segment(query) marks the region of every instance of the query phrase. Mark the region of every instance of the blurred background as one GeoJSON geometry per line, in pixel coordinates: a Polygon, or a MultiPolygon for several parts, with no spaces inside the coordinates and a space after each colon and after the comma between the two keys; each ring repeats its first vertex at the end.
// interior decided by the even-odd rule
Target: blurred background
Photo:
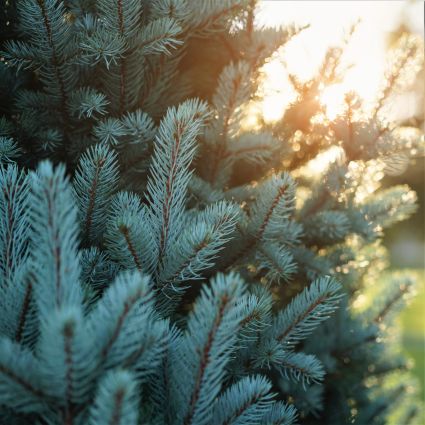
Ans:
{"type": "MultiPolygon", "coordinates": [[[[279,119],[296,94],[288,77],[292,73],[302,80],[307,80],[315,74],[329,46],[344,44],[344,57],[348,70],[342,82],[326,88],[320,95],[320,102],[327,107],[327,114],[331,119],[342,105],[345,92],[356,91],[366,102],[372,102],[379,90],[386,67],[388,57],[402,34],[406,32],[424,39],[424,1],[272,1],[261,1],[257,24],[268,26],[277,26],[294,23],[298,25],[309,24],[308,28],[290,42],[264,67],[263,86],[264,99],[259,107],[266,122],[279,119]],[[356,31],[350,36],[350,28],[357,23],[356,31]]],[[[418,211],[410,220],[399,223],[386,232],[384,242],[389,251],[392,269],[412,269],[420,277],[417,295],[402,314],[403,338],[404,349],[414,361],[413,370],[421,382],[424,399],[425,369],[425,209],[424,205],[425,185],[425,158],[419,154],[401,175],[384,177],[384,185],[407,184],[418,194],[418,211]]],[[[425,74],[423,67],[412,77],[400,91],[392,94],[385,105],[387,117],[401,125],[416,126],[424,130],[425,74]]]]}

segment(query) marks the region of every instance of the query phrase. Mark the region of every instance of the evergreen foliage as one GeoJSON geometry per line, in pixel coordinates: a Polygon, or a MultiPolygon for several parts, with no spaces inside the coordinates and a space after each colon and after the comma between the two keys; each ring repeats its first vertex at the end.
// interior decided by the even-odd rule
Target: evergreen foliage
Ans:
{"type": "Polygon", "coordinates": [[[413,425],[421,410],[407,371],[408,361],[397,351],[392,319],[415,285],[408,275],[384,275],[371,308],[358,308],[359,300],[376,284],[386,264],[385,250],[380,246],[383,230],[415,212],[415,195],[406,185],[380,189],[382,174],[403,171],[412,152],[422,147],[420,131],[385,122],[382,105],[405,71],[418,61],[418,45],[408,38],[403,43],[371,112],[353,95],[347,96],[344,113],[330,122],[314,99],[320,84],[330,84],[339,78],[342,48],[329,49],[319,74],[309,82],[292,81],[300,95],[279,121],[249,129],[242,125],[248,104],[258,96],[259,69],[276,50],[298,34],[303,28],[262,29],[254,25],[255,1],[241,0],[68,0],[20,0],[4,6],[11,26],[2,30],[0,145],[0,424],[242,425],[255,424],[385,424],[395,417],[413,425]],[[341,154],[318,178],[308,174],[309,161],[336,144],[341,154]]]}

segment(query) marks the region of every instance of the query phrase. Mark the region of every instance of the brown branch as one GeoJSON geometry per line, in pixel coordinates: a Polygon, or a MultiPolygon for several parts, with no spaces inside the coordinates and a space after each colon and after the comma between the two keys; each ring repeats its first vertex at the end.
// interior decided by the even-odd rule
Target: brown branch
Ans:
{"type": "Polygon", "coordinates": [[[96,163],[96,168],[95,175],[93,179],[92,184],[89,190],[89,202],[86,215],[85,226],[85,234],[89,237],[90,228],[92,224],[94,207],[95,207],[96,195],[97,188],[99,176],[101,169],[105,163],[106,159],[102,158],[96,163]]]}
{"type": "Polygon", "coordinates": [[[177,161],[179,154],[182,135],[185,129],[177,121],[177,128],[173,135],[174,141],[171,156],[171,165],[169,174],[166,183],[166,191],[162,211],[162,225],[159,244],[158,257],[158,261],[156,271],[158,272],[163,260],[163,256],[166,248],[166,245],[169,228],[169,219],[171,198],[172,198],[173,187],[177,166],[177,161]]]}
{"type": "Polygon", "coordinates": [[[66,369],[66,387],[65,396],[66,400],[65,415],[65,425],[73,425],[73,411],[72,404],[73,384],[72,380],[73,370],[72,343],[72,340],[74,336],[73,324],[67,323],[64,328],[63,332],[64,340],[65,361],[66,369]]]}
{"type": "Polygon", "coordinates": [[[245,411],[255,403],[261,398],[261,394],[255,394],[243,405],[227,420],[223,421],[223,425],[228,425],[232,423],[242,415],[244,411],[245,411]]]}
{"type": "Polygon", "coordinates": [[[259,312],[256,310],[253,311],[253,312],[248,315],[243,319],[242,319],[240,323],[240,327],[241,329],[249,325],[249,323],[253,322],[256,320],[260,320],[261,316],[259,312]]]}
{"type": "MultiPolygon", "coordinates": [[[[52,251],[54,263],[55,275],[55,287],[56,291],[55,296],[55,300],[56,306],[61,306],[61,300],[59,296],[62,285],[61,274],[60,272],[61,268],[61,248],[58,242],[58,230],[53,228],[53,206],[48,187],[44,191],[48,204],[47,208],[48,216],[48,225],[52,230],[56,230],[52,233],[53,243],[52,251]]],[[[51,188],[52,182],[50,179],[49,184],[51,188]]]]}
{"type": "Polygon", "coordinates": [[[220,137],[218,146],[215,150],[215,154],[213,157],[213,161],[211,173],[211,183],[214,183],[216,181],[219,167],[219,163],[223,158],[224,155],[226,155],[227,141],[227,137],[229,128],[229,124],[236,100],[236,94],[240,87],[241,83],[241,79],[240,75],[233,80],[233,88],[231,93],[229,99],[223,119],[223,129],[220,137]]]}
{"type": "Polygon", "coordinates": [[[53,42],[51,23],[50,22],[45,5],[45,0],[37,0],[38,6],[40,7],[43,18],[44,25],[47,33],[48,39],[49,44],[52,51],[52,64],[55,73],[56,79],[58,83],[61,96],[61,113],[63,121],[66,127],[68,123],[68,118],[66,112],[66,105],[68,101],[68,97],[65,88],[65,84],[60,67],[61,63],[58,58],[56,48],[53,42]]]}
{"type": "Polygon", "coordinates": [[[200,394],[201,389],[201,385],[208,363],[211,348],[216,334],[223,318],[225,309],[230,300],[225,293],[220,300],[220,305],[219,310],[215,319],[212,327],[210,331],[199,362],[200,366],[195,382],[194,387],[191,398],[189,410],[183,422],[186,425],[190,425],[194,414],[194,410],[200,394]]]}
{"type": "Polygon", "coordinates": [[[123,235],[126,241],[127,245],[127,246],[136,266],[139,271],[142,272],[142,264],[140,259],[131,239],[129,230],[127,226],[123,225],[119,226],[119,230],[123,235]]]}
{"type": "Polygon", "coordinates": [[[248,6],[248,14],[247,18],[246,31],[250,40],[252,39],[252,35],[254,28],[254,14],[256,2],[256,0],[251,0],[248,6]]]}
{"type": "Polygon", "coordinates": [[[113,412],[114,412],[109,423],[109,425],[117,425],[121,423],[121,416],[123,400],[125,395],[125,389],[123,388],[119,388],[115,395],[114,400],[114,407],[113,412]]]}
{"type": "Polygon", "coordinates": [[[391,92],[400,76],[401,71],[407,63],[409,59],[415,52],[417,48],[411,47],[406,53],[399,64],[398,64],[396,69],[388,78],[386,86],[383,91],[382,94],[377,101],[377,104],[373,112],[372,117],[374,120],[377,116],[377,115],[383,106],[385,100],[391,92]]]}
{"type": "Polygon", "coordinates": [[[15,340],[18,342],[22,341],[21,340],[25,324],[26,324],[27,316],[29,311],[31,298],[32,294],[32,282],[28,281],[26,289],[24,299],[22,305],[21,311],[19,317],[17,329],[15,335],[15,340]]]}
{"type": "Polygon", "coordinates": [[[184,269],[190,265],[190,264],[196,257],[201,251],[209,245],[210,239],[211,234],[216,232],[219,227],[224,223],[229,220],[229,215],[224,215],[212,228],[211,232],[207,232],[205,236],[194,248],[192,254],[179,268],[173,275],[171,278],[167,279],[170,282],[177,278],[184,269]]]}
{"type": "Polygon", "coordinates": [[[39,389],[34,387],[31,383],[27,381],[23,378],[15,374],[12,370],[8,369],[5,365],[1,364],[0,365],[0,373],[2,373],[29,392],[39,399],[47,398],[47,396],[43,391],[39,389]]]}
{"type": "Polygon", "coordinates": [[[106,344],[101,353],[101,358],[104,360],[107,356],[111,348],[118,337],[121,329],[123,325],[126,318],[136,303],[143,294],[139,289],[134,295],[128,298],[124,304],[124,308],[122,312],[119,316],[114,330],[109,340],[106,344]]]}
{"type": "Polygon", "coordinates": [[[170,282],[171,282],[176,279],[183,270],[190,265],[190,264],[202,250],[208,246],[208,241],[209,235],[207,235],[200,243],[195,246],[192,254],[179,268],[173,275],[170,279],[166,279],[170,282]]]}
{"type": "Polygon", "coordinates": [[[282,197],[285,193],[288,188],[288,185],[284,185],[279,188],[278,193],[275,197],[269,209],[266,214],[265,218],[256,236],[256,240],[260,240],[263,235],[266,228],[271,218],[273,212],[282,197]]]}
{"type": "Polygon", "coordinates": [[[404,285],[399,288],[399,292],[396,293],[385,305],[381,310],[375,317],[373,321],[375,323],[380,323],[390,311],[391,309],[394,305],[403,295],[409,291],[409,287],[408,285],[404,285]]]}
{"type": "Polygon", "coordinates": [[[242,5],[240,4],[235,4],[231,6],[218,12],[214,15],[208,17],[197,26],[194,30],[196,33],[196,31],[200,31],[204,28],[208,26],[208,24],[214,25],[221,18],[227,14],[234,11],[241,10],[242,10],[242,5]]]}
{"type": "Polygon", "coordinates": [[[12,268],[12,257],[11,252],[13,251],[12,246],[13,248],[13,237],[12,239],[13,231],[13,224],[14,226],[13,213],[12,201],[10,195],[11,194],[7,191],[7,187],[3,188],[3,192],[7,205],[8,216],[8,220],[6,228],[6,235],[4,243],[4,247],[5,263],[9,269],[5,271],[5,278],[9,274],[12,268]]]}
{"type": "MultiPolygon", "coordinates": [[[[126,73],[126,59],[121,57],[120,62],[120,98],[119,102],[120,106],[120,116],[124,113],[125,108],[126,88],[126,83],[125,79],[126,73]]],[[[118,14],[119,32],[121,36],[125,37],[124,30],[124,26],[123,7],[122,0],[117,1],[118,14]]]]}
{"type": "Polygon", "coordinates": [[[322,296],[317,299],[314,303],[310,305],[308,309],[293,322],[286,330],[276,337],[276,339],[280,342],[282,342],[298,324],[304,320],[312,311],[326,299],[326,296],[322,296]]]}
{"type": "Polygon", "coordinates": [[[282,361],[282,364],[286,367],[290,368],[290,369],[299,371],[300,372],[305,375],[308,375],[308,370],[305,368],[300,367],[296,365],[294,365],[287,361],[282,361]]]}

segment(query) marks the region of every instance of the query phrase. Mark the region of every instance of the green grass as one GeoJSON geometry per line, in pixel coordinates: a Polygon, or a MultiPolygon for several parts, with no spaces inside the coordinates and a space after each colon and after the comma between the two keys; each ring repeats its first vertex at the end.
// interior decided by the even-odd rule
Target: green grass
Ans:
{"type": "Polygon", "coordinates": [[[402,314],[401,318],[403,329],[403,347],[408,356],[414,361],[414,366],[412,371],[419,380],[421,384],[421,391],[422,399],[425,399],[425,313],[425,270],[418,271],[419,279],[418,291],[416,296],[402,314]]]}

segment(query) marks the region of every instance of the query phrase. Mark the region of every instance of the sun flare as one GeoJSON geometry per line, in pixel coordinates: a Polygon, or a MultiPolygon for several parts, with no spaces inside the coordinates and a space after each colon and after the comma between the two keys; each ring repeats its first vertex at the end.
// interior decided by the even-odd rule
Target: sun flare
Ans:
{"type": "Polygon", "coordinates": [[[289,74],[293,75],[301,81],[305,81],[314,76],[321,64],[327,48],[340,45],[342,40],[347,39],[341,65],[346,68],[341,82],[322,87],[318,96],[319,103],[324,107],[327,118],[333,120],[343,110],[345,94],[353,91],[366,107],[374,102],[381,88],[383,74],[386,67],[386,56],[388,36],[390,31],[396,28],[401,14],[410,10],[403,2],[382,2],[364,1],[360,7],[357,1],[334,2],[296,1],[268,1],[262,3],[260,24],[274,26],[294,22],[298,24],[309,23],[310,27],[299,34],[283,47],[278,55],[263,67],[263,99],[261,103],[262,116],[266,122],[275,121],[282,117],[287,107],[295,100],[297,95],[288,78],[289,74]],[[350,28],[358,20],[360,20],[352,36],[347,36],[350,28]]]}
{"type": "Polygon", "coordinates": [[[344,84],[337,84],[325,87],[321,92],[319,98],[320,103],[324,106],[326,115],[328,119],[333,120],[344,110],[344,102],[345,96],[351,89],[344,84]]]}

